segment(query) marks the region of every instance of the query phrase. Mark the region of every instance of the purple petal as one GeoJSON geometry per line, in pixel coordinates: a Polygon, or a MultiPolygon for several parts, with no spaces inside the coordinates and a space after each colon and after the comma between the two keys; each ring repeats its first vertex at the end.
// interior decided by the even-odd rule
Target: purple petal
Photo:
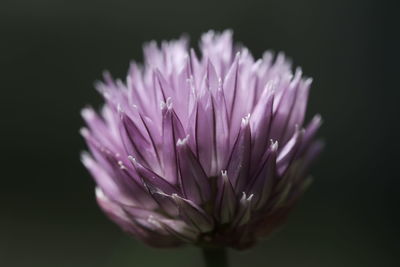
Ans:
{"type": "Polygon", "coordinates": [[[251,151],[251,133],[249,123],[249,116],[242,120],[241,128],[237,139],[232,151],[228,165],[227,170],[229,178],[237,194],[243,191],[244,187],[248,181],[248,177],[250,165],[251,151]]]}
{"type": "Polygon", "coordinates": [[[196,228],[201,232],[208,232],[212,230],[214,226],[214,224],[211,218],[204,211],[191,201],[178,196],[177,194],[172,194],[172,198],[176,203],[179,207],[180,214],[185,220],[189,225],[193,225],[196,228]]]}
{"type": "Polygon", "coordinates": [[[250,220],[251,214],[252,203],[253,195],[250,195],[248,198],[244,192],[243,191],[239,204],[239,208],[231,227],[236,228],[247,223],[250,220]]]}
{"type": "Polygon", "coordinates": [[[274,98],[274,91],[273,84],[269,83],[261,96],[259,101],[253,112],[250,119],[250,123],[252,135],[252,162],[258,162],[266,149],[269,141],[269,137],[271,129],[271,123],[273,118],[272,114],[272,110],[274,98]]]}
{"type": "Polygon", "coordinates": [[[258,209],[262,208],[269,198],[272,192],[274,183],[276,182],[276,157],[278,146],[277,142],[272,143],[269,149],[269,153],[267,158],[263,163],[261,168],[255,176],[255,180],[249,190],[254,196],[254,209],[258,209]]]}
{"type": "Polygon", "coordinates": [[[211,189],[210,184],[208,178],[203,169],[188,145],[188,137],[182,140],[178,140],[177,144],[178,158],[179,165],[180,177],[182,188],[185,198],[192,200],[195,204],[201,204],[206,202],[210,199],[211,195],[211,189]]]}
{"type": "Polygon", "coordinates": [[[222,224],[230,222],[233,218],[235,214],[236,208],[236,195],[231,183],[228,178],[226,171],[222,171],[219,177],[219,187],[216,206],[217,216],[222,224]]]}
{"type": "Polygon", "coordinates": [[[178,172],[177,165],[177,159],[176,144],[177,140],[186,136],[182,126],[179,120],[174,112],[172,108],[172,103],[168,101],[164,105],[162,109],[163,115],[163,155],[164,175],[165,179],[169,182],[173,184],[177,183],[178,172]]]}
{"type": "Polygon", "coordinates": [[[177,188],[166,180],[150,170],[139,163],[138,163],[136,159],[132,157],[129,157],[135,169],[139,176],[143,179],[144,183],[150,187],[150,188],[154,188],[161,191],[162,192],[169,195],[177,192],[177,188]]]}

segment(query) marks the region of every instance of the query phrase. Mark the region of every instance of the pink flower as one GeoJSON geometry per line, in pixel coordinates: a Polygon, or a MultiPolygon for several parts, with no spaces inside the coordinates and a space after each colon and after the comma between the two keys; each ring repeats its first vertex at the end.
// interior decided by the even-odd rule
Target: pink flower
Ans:
{"type": "Polygon", "coordinates": [[[155,42],[151,42],[144,47],[144,65],[132,63],[126,81],[114,80],[109,74],[105,74],[104,82],[97,85],[106,102],[99,115],[89,107],[81,111],[88,127],[81,130],[91,153],[83,153],[82,161],[97,182],[96,194],[99,205],[109,217],[125,231],[152,246],[167,247],[190,243],[200,246],[246,248],[281,225],[309,182],[308,175],[309,166],[321,150],[321,142],[314,139],[321,122],[320,116],[315,116],[303,129],[303,125],[311,79],[302,78],[302,71],[298,68],[293,75],[291,65],[284,55],[266,52],[261,59],[255,60],[247,48],[232,44],[232,31],[225,31],[221,34],[210,31],[202,36],[200,44],[201,58],[188,48],[188,41],[184,38],[169,42],[163,42],[159,48],[155,42]]]}

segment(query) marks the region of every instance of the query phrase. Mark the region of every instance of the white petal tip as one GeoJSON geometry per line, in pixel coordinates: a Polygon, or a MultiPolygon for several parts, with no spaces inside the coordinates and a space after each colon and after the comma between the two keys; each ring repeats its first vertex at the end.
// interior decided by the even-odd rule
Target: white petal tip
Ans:
{"type": "Polygon", "coordinates": [[[81,115],[84,119],[89,120],[95,117],[95,113],[93,109],[88,107],[89,108],[85,108],[81,110],[81,115]]]}
{"type": "Polygon", "coordinates": [[[189,136],[188,134],[186,137],[182,139],[178,139],[177,143],[175,144],[179,147],[181,147],[187,145],[189,136]]]}

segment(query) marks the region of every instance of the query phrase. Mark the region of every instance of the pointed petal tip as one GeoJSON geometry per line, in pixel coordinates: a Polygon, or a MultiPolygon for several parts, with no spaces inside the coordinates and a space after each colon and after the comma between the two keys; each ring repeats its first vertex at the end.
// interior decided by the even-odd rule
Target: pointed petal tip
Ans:
{"type": "Polygon", "coordinates": [[[304,84],[305,88],[306,88],[310,87],[314,80],[312,77],[305,77],[304,80],[304,84]]]}
{"type": "Polygon", "coordinates": [[[177,147],[180,148],[186,146],[188,143],[189,136],[188,134],[185,138],[181,139],[179,138],[176,144],[177,147]]]}
{"type": "Polygon", "coordinates": [[[82,151],[80,154],[80,159],[82,163],[87,169],[91,169],[93,166],[94,160],[90,154],[86,151],[82,151]]]}
{"type": "Polygon", "coordinates": [[[95,189],[95,194],[97,198],[101,199],[105,199],[106,197],[102,189],[98,186],[96,186],[95,189]]]}
{"type": "Polygon", "coordinates": [[[319,114],[319,113],[315,115],[312,120],[314,123],[321,125],[323,122],[323,120],[321,114],[319,114]]]}
{"type": "Polygon", "coordinates": [[[173,107],[172,99],[173,98],[169,97],[165,100],[167,101],[161,101],[160,103],[160,107],[163,112],[171,111],[173,107]]]}
{"type": "Polygon", "coordinates": [[[254,196],[254,194],[251,194],[246,200],[246,201],[251,202],[254,196]]]}
{"type": "Polygon", "coordinates": [[[279,144],[278,146],[278,141],[273,141],[271,138],[270,143],[271,141],[270,147],[271,151],[277,152],[276,151],[278,150],[279,144]]]}
{"type": "Polygon", "coordinates": [[[84,137],[85,138],[89,137],[90,134],[88,129],[85,127],[83,127],[79,129],[79,131],[80,135],[84,137]]]}
{"type": "Polygon", "coordinates": [[[132,157],[134,156],[128,155],[128,159],[133,163],[134,167],[139,167],[140,164],[137,162],[136,158],[132,157]]]}
{"type": "Polygon", "coordinates": [[[240,200],[240,202],[244,205],[249,205],[251,202],[254,196],[254,194],[252,194],[247,197],[247,194],[244,192],[242,192],[242,196],[240,200]]]}
{"type": "Polygon", "coordinates": [[[81,111],[81,116],[86,120],[90,120],[96,116],[95,112],[92,107],[88,107],[90,106],[83,108],[81,111]]]}
{"type": "Polygon", "coordinates": [[[250,119],[251,115],[249,112],[245,117],[242,118],[241,122],[241,126],[243,127],[247,127],[249,124],[250,119]]]}
{"type": "Polygon", "coordinates": [[[296,67],[295,74],[296,79],[297,77],[300,78],[302,76],[303,72],[301,67],[296,67]]]}

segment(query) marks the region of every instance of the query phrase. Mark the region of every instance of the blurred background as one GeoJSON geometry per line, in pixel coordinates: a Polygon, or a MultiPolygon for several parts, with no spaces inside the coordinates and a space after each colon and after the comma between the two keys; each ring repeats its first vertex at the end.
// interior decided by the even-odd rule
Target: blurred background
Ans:
{"type": "Polygon", "coordinates": [[[101,78],[102,71],[108,68],[115,77],[124,78],[130,59],[142,60],[142,43],[151,39],[160,40],[179,37],[183,33],[190,34],[193,46],[197,44],[200,34],[210,29],[221,30],[231,27],[235,33],[235,39],[245,44],[257,58],[267,49],[286,52],[294,61],[294,65],[301,65],[306,75],[314,78],[308,114],[321,113],[325,122],[320,134],[328,143],[325,152],[313,170],[315,182],[292,215],[286,227],[251,250],[244,252],[229,251],[232,266],[311,267],[400,266],[398,255],[400,251],[399,240],[399,132],[398,105],[400,90],[397,80],[399,69],[398,45],[399,25],[396,17],[398,9],[388,1],[371,0],[301,1],[278,0],[248,1],[231,0],[227,1],[148,1],[16,0],[0,0],[0,119],[1,144],[0,227],[0,266],[64,267],[193,266],[202,266],[201,253],[196,249],[159,250],[146,247],[124,234],[101,213],[94,200],[94,184],[79,160],[79,153],[86,148],[77,130],[83,125],[79,109],[90,103],[99,108],[102,100],[93,88],[94,81],[101,78]]]}

